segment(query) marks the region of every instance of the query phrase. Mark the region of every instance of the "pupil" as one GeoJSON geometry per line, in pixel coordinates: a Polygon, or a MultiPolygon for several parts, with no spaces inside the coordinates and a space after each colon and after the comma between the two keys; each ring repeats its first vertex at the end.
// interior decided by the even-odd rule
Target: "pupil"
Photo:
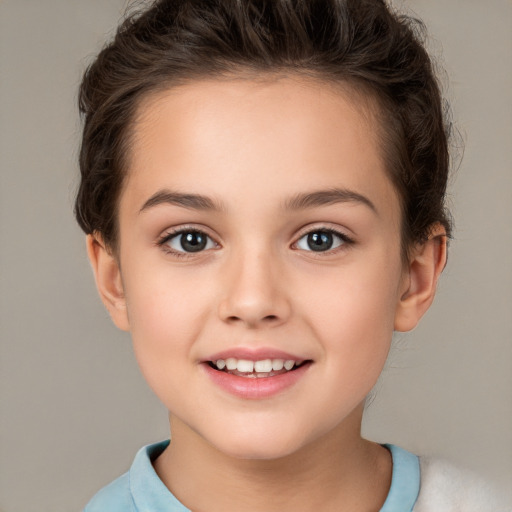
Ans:
{"type": "Polygon", "coordinates": [[[332,247],[333,243],[333,237],[331,233],[325,232],[318,232],[316,233],[310,233],[307,239],[308,245],[311,250],[319,252],[320,251],[327,251],[332,247]]]}
{"type": "Polygon", "coordinates": [[[203,250],[206,246],[207,241],[206,237],[202,233],[196,232],[190,232],[181,235],[181,245],[184,250],[188,252],[197,252],[203,250]]]}

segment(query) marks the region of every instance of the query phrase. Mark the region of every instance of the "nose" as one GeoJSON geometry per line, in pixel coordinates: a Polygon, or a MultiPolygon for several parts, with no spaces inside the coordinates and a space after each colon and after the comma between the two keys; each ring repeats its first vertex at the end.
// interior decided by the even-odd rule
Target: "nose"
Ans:
{"type": "Polygon", "coordinates": [[[291,310],[290,304],[286,291],[284,274],[278,263],[269,255],[261,254],[241,255],[236,260],[227,262],[222,285],[223,294],[219,304],[219,315],[222,321],[232,324],[240,324],[252,329],[280,325],[288,320],[291,310]]]}

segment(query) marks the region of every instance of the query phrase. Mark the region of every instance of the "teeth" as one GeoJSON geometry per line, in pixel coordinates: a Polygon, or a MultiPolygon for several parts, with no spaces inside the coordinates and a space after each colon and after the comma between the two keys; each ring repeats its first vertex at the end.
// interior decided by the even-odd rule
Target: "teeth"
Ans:
{"type": "Polygon", "coordinates": [[[277,371],[279,371],[283,369],[284,365],[284,361],[280,359],[275,359],[273,360],[272,361],[272,370],[277,371]]]}
{"type": "Polygon", "coordinates": [[[295,361],[291,360],[286,360],[284,363],[284,368],[287,370],[291,370],[295,364],[295,361]]]}
{"type": "Polygon", "coordinates": [[[236,370],[237,368],[237,360],[234,358],[229,358],[225,361],[227,369],[228,370],[236,370]]]}
{"type": "Polygon", "coordinates": [[[288,371],[294,368],[295,364],[300,364],[294,360],[272,359],[274,360],[268,359],[255,361],[232,358],[228,358],[226,359],[220,359],[216,361],[213,361],[214,365],[220,370],[237,371],[241,373],[261,373],[267,374],[273,371],[281,371],[283,368],[288,371]]]}
{"type": "Polygon", "coordinates": [[[268,373],[268,372],[272,371],[273,367],[272,366],[272,362],[269,358],[265,360],[261,360],[254,363],[254,371],[257,372],[264,372],[268,373]]]}
{"type": "Polygon", "coordinates": [[[249,360],[245,360],[241,359],[242,360],[238,360],[237,366],[236,368],[238,372],[247,373],[252,373],[254,369],[254,362],[249,360]]]}

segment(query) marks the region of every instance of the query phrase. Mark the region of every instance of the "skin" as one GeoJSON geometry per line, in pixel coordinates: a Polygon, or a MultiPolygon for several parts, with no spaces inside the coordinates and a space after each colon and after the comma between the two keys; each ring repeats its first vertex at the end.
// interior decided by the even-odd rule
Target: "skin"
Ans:
{"type": "Polygon", "coordinates": [[[131,332],[136,356],[145,378],[169,411],[173,443],[153,464],[161,479],[186,506],[196,511],[239,510],[329,510],[378,511],[386,498],[391,479],[391,459],[386,449],[359,436],[364,400],[383,369],[394,330],[412,330],[431,303],[447,253],[442,228],[433,225],[433,238],[414,249],[407,265],[400,256],[400,202],[385,170],[369,102],[321,83],[290,77],[257,82],[250,80],[200,81],[159,93],[142,103],[135,127],[130,165],[119,205],[120,244],[117,255],[103,245],[100,234],[88,237],[88,249],[99,291],[117,327],[131,332]],[[249,400],[233,395],[213,384],[204,371],[203,361],[218,352],[238,347],[279,349],[313,362],[295,385],[267,399],[249,400]],[[211,239],[203,252],[184,253],[177,238],[159,243],[175,229],[199,229],[211,239]],[[338,231],[333,250],[314,252],[307,243],[307,232],[338,231]],[[346,194],[338,200],[290,205],[297,196],[341,189],[346,194]],[[147,201],[167,193],[206,195],[210,204],[147,201]]]}

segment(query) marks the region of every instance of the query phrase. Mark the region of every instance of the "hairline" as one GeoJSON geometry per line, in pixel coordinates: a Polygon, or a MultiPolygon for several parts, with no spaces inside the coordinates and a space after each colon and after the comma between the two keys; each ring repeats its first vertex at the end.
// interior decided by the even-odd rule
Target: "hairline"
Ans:
{"type": "Polygon", "coordinates": [[[269,84],[284,79],[291,79],[309,86],[314,85],[323,85],[332,95],[340,94],[346,97],[352,105],[358,105],[362,107],[359,111],[369,128],[369,133],[375,134],[375,140],[387,175],[397,196],[400,210],[400,238],[402,259],[404,263],[408,260],[409,251],[414,244],[407,232],[406,214],[403,194],[399,189],[397,181],[391,169],[396,163],[392,155],[396,151],[388,149],[390,142],[385,140],[390,131],[385,129],[393,120],[389,105],[389,99],[364,79],[347,74],[336,76],[320,69],[278,66],[265,69],[243,64],[231,64],[231,69],[227,71],[196,73],[186,76],[164,79],[149,85],[138,93],[131,105],[132,111],[119,137],[119,144],[122,155],[118,162],[121,181],[115,202],[112,239],[106,242],[112,252],[118,255],[120,239],[119,213],[120,201],[128,181],[131,155],[136,142],[137,127],[145,120],[144,113],[148,111],[147,107],[161,99],[163,95],[196,83],[251,82],[257,84],[269,84]],[[371,129],[371,121],[376,121],[375,129],[371,129]]]}

